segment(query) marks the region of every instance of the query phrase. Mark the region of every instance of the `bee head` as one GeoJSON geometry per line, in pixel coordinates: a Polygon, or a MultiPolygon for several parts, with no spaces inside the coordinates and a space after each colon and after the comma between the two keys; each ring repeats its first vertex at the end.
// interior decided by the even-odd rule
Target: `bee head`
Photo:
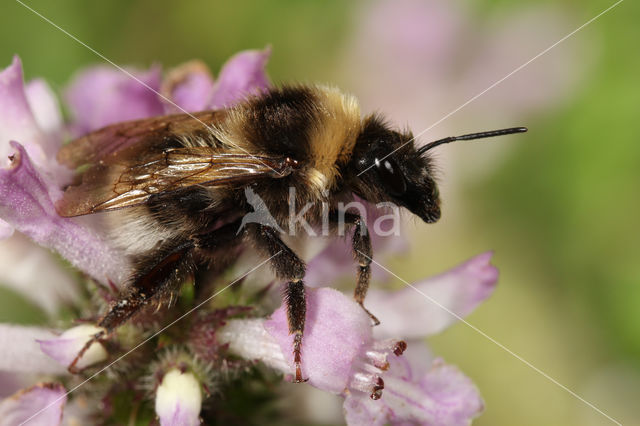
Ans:
{"type": "Polygon", "coordinates": [[[400,132],[390,129],[379,116],[372,116],[365,119],[362,130],[357,140],[348,170],[351,179],[353,192],[371,203],[390,202],[406,208],[429,224],[436,222],[441,216],[439,193],[433,174],[433,167],[429,156],[414,146],[413,135],[409,132],[400,132]]]}
{"type": "Polygon", "coordinates": [[[526,127],[519,127],[488,131],[444,138],[416,148],[413,135],[409,132],[400,132],[390,129],[379,116],[374,115],[365,119],[356,143],[348,170],[353,192],[366,200],[374,203],[391,202],[404,207],[428,223],[436,222],[441,216],[439,193],[434,177],[433,165],[428,151],[440,145],[461,140],[473,140],[517,133],[526,132],[526,127]]]}

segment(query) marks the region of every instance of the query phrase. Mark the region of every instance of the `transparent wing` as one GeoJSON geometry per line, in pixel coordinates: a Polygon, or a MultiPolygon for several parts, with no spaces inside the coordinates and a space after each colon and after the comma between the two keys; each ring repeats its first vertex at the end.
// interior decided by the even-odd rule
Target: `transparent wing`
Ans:
{"type": "Polygon", "coordinates": [[[227,113],[225,109],[215,111],[205,111],[192,114],[175,114],[113,124],[79,138],[63,146],[58,153],[57,158],[59,162],[73,169],[86,164],[111,163],[118,161],[122,151],[138,150],[142,152],[168,137],[179,137],[187,134],[196,135],[200,132],[208,132],[208,127],[217,124],[227,113]]]}
{"type": "Polygon", "coordinates": [[[196,185],[210,187],[245,185],[264,178],[279,178],[289,175],[298,162],[287,157],[281,158],[243,154],[220,153],[212,148],[195,147],[197,148],[175,148],[149,155],[138,163],[128,161],[111,164],[97,164],[84,173],[82,183],[68,188],[63,197],[56,205],[59,215],[67,217],[76,216],[130,207],[144,203],[154,194],[185,189],[196,185]]]}

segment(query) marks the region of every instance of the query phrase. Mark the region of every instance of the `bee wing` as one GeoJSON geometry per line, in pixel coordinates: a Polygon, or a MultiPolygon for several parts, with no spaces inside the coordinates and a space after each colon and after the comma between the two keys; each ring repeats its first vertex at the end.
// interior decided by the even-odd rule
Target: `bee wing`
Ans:
{"type": "Polygon", "coordinates": [[[118,161],[121,152],[133,149],[145,151],[149,145],[154,145],[168,137],[178,137],[182,135],[208,131],[208,127],[214,125],[227,113],[224,109],[215,111],[205,111],[192,114],[175,114],[113,124],[88,134],[63,146],[58,153],[57,158],[58,162],[74,169],[86,164],[111,163],[118,161]]]}
{"type": "Polygon", "coordinates": [[[56,209],[61,216],[69,217],[119,209],[139,205],[146,202],[152,195],[192,187],[196,185],[210,187],[245,185],[264,177],[279,178],[289,175],[297,163],[288,157],[282,158],[218,152],[211,148],[195,147],[197,148],[175,148],[149,156],[141,163],[98,164],[89,169],[83,176],[81,185],[69,187],[56,205],[56,209]]]}

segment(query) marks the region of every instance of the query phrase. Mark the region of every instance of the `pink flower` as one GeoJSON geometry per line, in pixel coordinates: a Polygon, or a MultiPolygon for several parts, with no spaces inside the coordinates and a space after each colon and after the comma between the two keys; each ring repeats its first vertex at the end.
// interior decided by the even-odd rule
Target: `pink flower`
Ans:
{"type": "Polygon", "coordinates": [[[55,316],[61,304],[72,304],[78,302],[80,298],[80,294],[78,290],[77,279],[69,268],[62,268],[58,259],[54,257],[50,251],[35,244],[25,236],[16,232],[12,237],[0,241],[0,283],[18,293],[38,306],[51,317],[55,316]]]}
{"type": "Polygon", "coordinates": [[[66,403],[65,388],[58,384],[42,383],[19,392],[1,401],[0,402],[0,418],[3,425],[14,425],[25,424],[36,426],[43,426],[58,425],[62,422],[63,410],[66,403]],[[42,410],[41,416],[31,419],[33,414],[42,410]]]}
{"type": "MultiPolygon", "coordinates": [[[[46,84],[40,79],[24,85],[20,60],[16,56],[12,64],[0,72],[0,157],[5,159],[0,165],[0,240],[0,257],[3,262],[0,282],[6,283],[35,301],[53,316],[60,301],[77,301],[72,279],[67,271],[45,252],[24,237],[43,247],[55,251],[79,269],[103,284],[123,282],[130,269],[123,255],[111,247],[98,229],[86,218],[63,218],[57,215],[53,204],[62,194],[61,188],[70,181],[71,171],[57,164],[55,157],[63,138],[64,128],[57,101],[46,84]],[[37,286],[46,286],[40,291],[37,286]]],[[[113,122],[161,114],[172,111],[157,94],[113,70],[97,67],[80,74],[66,94],[75,120],[69,126],[76,135],[113,122]]],[[[41,375],[67,376],[66,366],[91,334],[95,332],[95,327],[85,325],[72,328],[58,336],[43,328],[0,324],[0,394],[5,395],[17,385],[32,381],[41,375]]],[[[264,89],[268,81],[263,68],[270,52],[266,50],[239,53],[227,65],[209,91],[207,108],[237,101],[254,91],[264,89]]],[[[61,385],[37,385],[0,402],[0,417],[3,423],[18,424],[45,407],[50,406],[28,424],[59,424],[66,399],[61,385]]],[[[190,102],[194,108],[204,89],[188,78],[183,82],[174,82],[176,101],[190,102]]],[[[160,68],[154,67],[148,72],[135,72],[139,79],[158,91],[162,85],[160,68]]],[[[106,352],[100,343],[95,343],[81,360],[85,367],[106,358],[106,352]]],[[[73,399],[68,417],[83,418],[87,410],[73,399]]],[[[193,415],[198,416],[199,406],[193,415]]]]}
{"type": "Polygon", "coordinates": [[[221,70],[218,80],[214,80],[208,68],[200,62],[190,62],[170,71],[164,81],[160,66],[155,66],[146,71],[132,69],[128,70],[137,80],[119,70],[107,65],[102,65],[87,69],[76,76],[66,92],[66,98],[73,117],[73,131],[75,135],[81,135],[113,123],[172,113],[192,112],[225,107],[237,102],[248,95],[265,88],[269,85],[264,69],[270,54],[270,49],[239,52],[229,60],[221,70]]]}
{"type": "MultiPolygon", "coordinates": [[[[472,381],[458,370],[455,366],[448,365],[439,359],[432,360],[426,373],[417,374],[415,365],[409,364],[406,360],[391,358],[389,370],[384,376],[385,390],[381,399],[377,401],[359,394],[351,393],[345,397],[344,408],[347,424],[354,425],[414,424],[458,426],[469,425],[472,419],[478,416],[484,409],[483,402],[472,381]]],[[[426,360],[422,360],[424,365],[426,360]]]]}
{"type": "Polygon", "coordinates": [[[30,237],[35,242],[58,252],[75,266],[100,282],[106,283],[109,279],[118,282],[125,277],[127,269],[125,260],[98,235],[95,230],[88,226],[80,219],[60,217],[55,210],[54,201],[61,196],[61,191],[55,183],[38,170],[24,147],[17,142],[11,141],[10,146],[14,149],[9,167],[0,169],[0,217],[16,229],[30,237]]]}
{"type": "Polygon", "coordinates": [[[267,61],[270,55],[270,48],[267,48],[261,51],[247,51],[239,53],[232,57],[225,65],[222,69],[217,81],[212,89],[211,99],[208,107],[213,109],[225,107],[232,105],[248,95],[267,88],[270,84],[264,70],[267,61]]]}
{"type": "MultiPolygon", "coordinates": [[[[189,111],[195,111],[224,108],[237,102],[248,95],[261,91],[270,85],[264,70],[267,61],[270,55],[270,47],[261,51],[253,50],[241,52],[230,58],[220,72],[219,78],[215,81],[209,69],[199,61],[193,61],[185,64],[171,71],[164,83],[162,93],[183,109],[189,111]]],[[[183,112],[173,105],[167,103],[167,112],[183,112]]]]}
{"type": "MultiPolygon", "coordinates": [[[[40,80],[32,82],[26,88],[22,79],[22,66],[17,55],[10,66],[0,72],[0,158],[7,158],[11,153],[11,149],[7,142],[11,140],[22,140],[30,154],[41,168],[47,171],[51,168],[58,172],[62,169],[55,162],[55,153],[59,147],[60,141],[54,137],[61,127],[62,123],[55,98],[46,84],[40,80]]],[[[0,218],[0,237],[9,237],[13,231],[13,227],[5,221],[0,218]]],[[[67,171],[66,177],[70,176],[67,171]]]]}
{"type": "Polygon", "coordinates": [[[58,217],[53,204],[62,195],[61,185],[69,179],[71,173],[55,162],[55,155],[61,143],[60,124],[55,100],[40,80],[27,93],[23,85],[21,64],[17,56],[11,65],[0,74],[0,153],[5,153],[9,160],[0,170],[0,218],[5,228],[9,226],[25,234],[38,244],[56,251],[81,270],[103,283],[110,279],[116,281],[125,277],[126,263],[95,231],[80,220],[58,217]]]}
{"type": "Polygon", "coordinates": [[[24,373],[49,374],[62,375],[66,374],[66,367],[61,365],[49,357],[41,351],[37,342],[39,340],[55,339],[56,335],[50,331],[42,328],[4,324],[0,324],[0,371],[5,371],[13,373],[24,373]]]}
{"type": "MultiPolygon", "coordinates": [[[[0,72],[0,158],[6,159],[13,151],[7,143],[11,140],[20,141],[38,168],[50,178],[61,184],[70,177],[70,173],[55,162],[55,155],[61,144],[61,137],[62,121],[57,102],[51,90],[43,80],[34,80],[25,86],[22,75],[22,66],[20,60],[16,55],[10,66],[0,72]]],[[[7,165],[3,161],[2,166],[7,165]]]]}
{"type": "MultiPolygon", "coordinates": [[[[15,229],[25,234],[38,244],[56,251],[79,269],[103,284],[111,281],[120,284],[126,277],[130,268],[122,254],[109,245],[98,230],[83,218],[62,218],[57,215],[53,204],[62,196],[61,186],[69,180],[71,172],[55,162],[55,155],[61,144],[62,124],[56,101],[44,82],[37,80],[24,88],[21,64],[17,56],[11,65],[0,73],[0,154],[9,158],[7,166],[0,168],[0,237],[9,237],[15,229]]],[[[76,134],[81,134],[115,122],[163,114],[167,107],[158,94],[114,68],[96,67],[83,72],[73,82],[66,93],[74,119],[72,126],[76,134]]],[[[263,89],[269,83],[263,69],[270,53],[268,49],[263,51],[250,51],[242,52],[233,57],[222,70],[219,80],[205,90],[201,86],[192,86],[189,72],[183,81],[173,82],[171,95],[177,95],[179,102],[190,102],[194,106],[205,91],[208,108],[239,101],[252,92],[263,89]]],[[[153,90],[159,90],[161,83],[161,68],[155,67],[147,72],[131,71],[153,90]]],[[[202,70],[193,70],[194,77],[202,70]]]]}
{"type": "MultiPolygon", "coordinates": [[[[425,337],[442,330],[455,322],[455,316],[466,316],[493,292],[497,278],[497,270],[489,263],[492,254],[486,253],[474,258],[446,273],[430,279],[412,284],[416,289],[432,298],[446,309],[434,307],[433,303],[417,294],[413,288],[407,288],[394,293],[380,292],[375,296],[385,304],[367,304],[382,321],[380,333],[371,327],[371,321],[358,304],[338,291],[328,288],[308,289],[307,319],[302,354],[303,372],[310,385],[329,392],[343,395],[346,418],[349,424],[466,424],[483,410],[483,403],[473,383],[454,367],[445,364],[424,351],[420,352],[421,342],[410,343],[407,353],[403,355],[406,344],[400,339],[425,337]],[[416,315],[417,309],[421,306],[426,313],[416,315]],[[390,315],[390,325],[385,328],[386,316],[390,315]]],[[[218,331],[218,340],[229,345],[230,351],[248,359],[258,359],[290,376],[293,370],[292,336],[288,332],[285,307],[281,306],[268,320],[231,320],[218,331]]]]}
{"type": "MultiPolygon", "coordinates": [[[[65,331],[55,338],[51,339],[40,339],[36,341],[40,344],[41,350],[59,363],[65,368],[70,365],[81,350],[91,337],[104,330],[100,328],[89,324],[78,325],[65,331]]],[[[89,366],[105,360],[108,355],[103,345],[98,342],[94,342],[77,362],[77,369],[83,369],[89,366]]]]}
{"type": "Polygon", "coordinates": [[[466,317],[483,301],[493,293],[498,277],[498,271],[490,262],[493,253],[488,252],[479,255],[444,273],[412,284],[415,288],[407,287],[400,291],[389,294],[389,292],[373,289],[367,297],[367,307],[386,320],[374,329],[374,335],[379,338],[389,338],[395,336],[400,336],[405,339],[419,339],[439,333],[458,321],[458,317],[466,317]],[[451,314],[430,300],[434,300],[455,314],[451,314]]]}
{"type": "Polygon", "coordinates": [[[183,109],[189,111],[197,111],[206,110],[210,104],[213,93],[214,81],[213,76],[207,65],[199,61],[194,60],[170,70],[161,88],[162,95],[174,102],[177,106],[167,102],[165,106],[166,111],[172,113],[181,113],[183,109]]]}
{"type": "Polygon", "coordinates": [[[66,100],[73,117],[73,132],[75,136],[79,136],[113,123],[144,118],[163,114],[164,110],[162,102],[155,93],[160,89],[162,71],[159,66],[155,66],[147,71],[141,71],[133,69],[126,70],[136,79],[109,65],[99,65],[87,69],[78,74],[66,92],[66,100]]]}
{"type": "MultiPolygon", "coordinates": [[[[313,387],[344,397],[345,417],[350,424],[383,423],[465,424],[482,411],[482,401],[473,383],[456,369],[434,358],[417,342],[411,342],[442,330],[454,322],[454,317],[406,289],[395,293],[372,292],[367,305],[383,322],[372,330],[370,319],[355,301],[332,288],[309,289],[307,318],[303,348],[303,372],[313,387]]],[[[60,218],[53,207],[70,175],[53,160],[64,132],[56,103],[41,81],[25,87],[18,59],[0,74],[0,111],[0,146],[9,158],[0,174],[0,235],[8,236],[14,229],[40,245],[58,252],[76,267],[101,283],[122,282],[129,270],[123,254],[112,248],[88,220],[60,218]]],[[[153,89],[159,91],[186,110],[227,106],[268,85],[264,69],[269,50],[239,53],[225,65],[216,81],[202,64],[189,64],[172,71],[164,81],[158,67],[133,73],[153,89]]],[[[163,98],[112,70],[97,67],[79,75],[66,94],[75,120],[69,125],[77,135],[116,121],[140,118],[177,110],[163,98]]],[[[289,374],[293,371],[291,344],[284,307],[278,308],[269,319],[227,319],[231,312],[202,333],[203,341],[215,342],[216,353],[208,353],[207,368],[217,362],[228,371],[242,370],[226,358],[226,349],[248,360],[260,360],[277,371],[289,374]]],[[[66,381],[66,366],[96,329],[92,326],[76,326],[57,336],[44,329],[0,324],[0,372],[56,375],[66,381]]],[[[489,262],[491,254],[483,254],[442,275],[414,284],[418,291],[433,299],[458,316],[467,315],[492,292],[498,275],[489,262]]],[[[198,424],[201,413],[203,376],[177,366],[151,372],[155,380],[155,408],[161,424],[198,424]]],[[[33,420],[58,425],[66,399],[61,385],[35,387],[0,403],[0,412],[20,422],[50,403],[52,406],[33,420]],[[37,409],[25,412],[27,402],[37,409]]],[[[192,352],[202,348],[192,342],[189,331],[164,343],[181,347],[181,355],[195,359],[192,352]]],[[[105,359],[107,355],[102,343],[95,343],[81,360],[85,367],[105,359]]],[[[311,277],[318,263],[336,264],[331,247],[309,265],[311,277]]],[[[396,240],[374,241],[374,248],[397,251],[396,240]]],[[[135,386],[142,377],[133,375],[148,366],[138,364],[128,385],[135,386]]],[[[346,271],[346,262],[342,258],[339,272],[346,271]]],[[[207,327],[196,321],[186,327],[207,327]]],[[[246,314],[246,309],[236,309],[238,315],[246,314]]],[[[74,416],[84,417],[81,409],[74,416]]],[[[120,342],[125,349],[130,342],[120,342]]],[[[355,266],[349,261],[350,273],[355,266]]]]}

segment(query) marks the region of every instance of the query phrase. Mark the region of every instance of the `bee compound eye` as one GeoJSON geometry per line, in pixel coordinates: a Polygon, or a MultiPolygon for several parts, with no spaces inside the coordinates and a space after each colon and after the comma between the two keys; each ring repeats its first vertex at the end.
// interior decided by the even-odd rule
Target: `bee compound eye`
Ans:
{"type": "Polygon", "coordinates": [[[376,158],[375,161],[376,169],[379,177],[387,188],[390,194],[396,196],[404,194],[407,188],[405,179],[402,172],[397,164],[394,160],[389,158],[380,160],[376,158]]]}

